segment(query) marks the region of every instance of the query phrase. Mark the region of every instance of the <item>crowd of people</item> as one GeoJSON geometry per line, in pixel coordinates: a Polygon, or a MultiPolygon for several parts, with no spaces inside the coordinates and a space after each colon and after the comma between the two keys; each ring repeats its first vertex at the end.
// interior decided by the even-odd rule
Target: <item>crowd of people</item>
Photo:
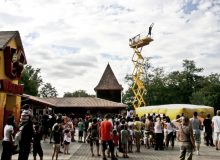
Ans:
{"type": "Polygon", "coordinates": [[[149,114],[141,117],[121,114],[89,115],[77,116],[73,114],[55,114],[33,115],[29,105],[25,105],[21,114],[20,123],[15,125],[13,115],[9,117],[4,128],[4,138],[2,143],[3,147],[1,158],[3,160],[11,160],[12,155],[17,151],[18,155],[18,160],[27,160],[32,149],[34,160],[39,154],[40,160],[43,160],[43,151],[41,145],[41,141],[47,141],[53,144],[52,160],[58,159],[59,154],[70,154],[69,144],[76,141],[77,138],[78,143],[86,143],[90,146],[91,152],[91,156],[102,156],[102,160],[106,160],[108,156],[113,160],[117,160],[121,152],[123,158],[129,158],[129,154],[141,151],[141,147],[148,149],[152,148],[156,151],[173,149],[177,140],[180,147],[180,160],[188,159],[188,160],[192,159],[193,151],[198,155],[200,155],[201,131],[204,130],[204,141],[206,145],[214,147],[218,150],[220,149],[220,111],[217,111],[216,116],[212,117],[208,114],[206,118],[202,120],[198,117],[198,113],[194,112],[193,117],[189,117],[182,115],[177,115],[176,119],[172,120],[166,115],[149,114]],[[94,151],[94,146],[96,146],[96,155],[94,151]]]}

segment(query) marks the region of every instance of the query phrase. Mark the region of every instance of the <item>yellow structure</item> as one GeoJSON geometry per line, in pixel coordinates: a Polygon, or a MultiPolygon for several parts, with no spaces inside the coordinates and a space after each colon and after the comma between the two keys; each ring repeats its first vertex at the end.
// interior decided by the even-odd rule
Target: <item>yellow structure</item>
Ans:
{"type": "Polygon", "coordinates": [[[20,114],[21,95],[23,94],[23,86],[18,84],[18,81],[21,75],[21,73],[23,69],[23,65],[26,64],[26,60],[22,44],[19,33],[18,31],[0,31],[0,139],[2,138],[4,125],[7,118],[12,115],[15,117],[16,122],[20,121],[19,120],[20,114]]]}
{"type": "Polygon", "coordinates": [[[149,44],[149,43],[154,40],[151,38],[151,34],[152,24],[149,28],[149,32],[148,35],[145,35],[139,34],[131,39],[129,41],[129,46],[134,49],[134,53],[132,57],[132,61],[134,65],[132,75],[134,82],[132,88],[132,90],[134,94],[133,106],[135,109],[142,106],[145,106],[146,104],[143,98],[143,96],[145,92],[145,88],[143,83],[144,75],[145,74],[144,71],[143,67],[144,59],[141,53],[143,47],[149,44]]]}
{"type": "Polygon", "coordinates": [[[194,112],[196,111],[200,117],[205,118],[207,114],[211,114],[209,115],[214,116],[214,108],[212,107],[200,105],[181,104],[180,104],[170,104],[166,105],[160,105],[150,106],[138,108],[135,111],[137,116],[141,117],[145,114],[154,114],[152,113],[159,114],[165,114],[165,115],[170,117],[170,119],[175,119],[177,114],[181,116],[183,113],[185,116],[192,117],[194,112]]]}

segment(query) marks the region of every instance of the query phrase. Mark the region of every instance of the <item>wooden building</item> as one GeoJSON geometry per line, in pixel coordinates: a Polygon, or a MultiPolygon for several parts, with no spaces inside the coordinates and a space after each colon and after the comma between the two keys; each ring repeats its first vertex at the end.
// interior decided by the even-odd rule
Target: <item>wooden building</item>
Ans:
{"type": "Polygon", "coordinates": [[[23,69],[23,65],[26,64],[26,59],[24,51],[19,32],[17,31],[0,31],[0,139],[2,138],[3,134],[3,130],[5,122],[10,115],[14,115],[15,117],[16,122],[18,123],[20,116],[20,112],[21,96],[23,93],[23,86],[18,84],[18,81],[21,75],[21,73],[23,69]]]}
{"type": "Polygon", "coordinates": [[[96,95],[99,99],[100,98],[116,102],[121,102],[122,96],[121,97],[123,88],[122,87],[118,82],[109,64],[108,64],[98,84],[94,89],[96,91],[96,95]]]}
{"type": "Polygon", "coordinates": [[[119,113],[123,110],[127,108],[127,105],[120,103],[107,100],[99,98],[93,97],[64,97],[62,98],[44,98],[43,100],[48,102],[54,105],[54,112],[57,113],[69,113],[80,114],[80,115],[88,113],[93,114],[102,113],[100,114],[111,113],[119,113]]]}
{"type": "Polygon", "coordinates": [[[119,113],[123,110],[127,110],[127,105],[121,103],[121,93],[123,89],[121,85],[118,82],[109,64],[108,64],[98,84],[95,88],[96,93],[96,97],[78,97],[48,98],[41,98],[28,95],[24,94],[22,97],[22,103],[26,104],[26,103],[31,105],[34,113],[38,113],[41,114],[45,108],[50,108],[52,109],[54,113],[67,113],[65,114],[72,113],[82,115],[87,113],[94,114],[101,113],[99,114],[112,113],[119,113]]]}

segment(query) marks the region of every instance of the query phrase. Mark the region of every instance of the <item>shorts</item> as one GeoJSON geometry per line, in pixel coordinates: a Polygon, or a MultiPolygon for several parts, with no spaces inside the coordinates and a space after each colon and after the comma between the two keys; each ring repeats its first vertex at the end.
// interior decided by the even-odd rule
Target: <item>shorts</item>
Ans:
{"type": "Polygon", "coordinates": [[[213,140],[216,141],[220,141],[220,132],[214,132],[214,135],[213,140]]]}
{"type": "Polygon", "coordinates": [[[99,138],[97,137],[91,137],[90,140],[90,146],[94,146],[93,145],[95,142],[96,146],[99,146],[99,138]]]}
{"type": "Polygon", "coordinates": [[[201,135],[199,134],[193,134],[195,141],[195,143],[200,144],[201,144],[201,135]]]}
{"type": "Polygon", "coordinates": [[[79,132],[78,136],[81,137],[83,137],[83,131],[79,131],[79,132]]]}
{"type": "Polygon", "coordinates": [[[146,138],[152,138],[152,133],[153,135],[152,131],[145,131],[145,134],[146,138]]]}
{"type": "Polygon", "coordinates": [[[60,144],[53,144],[54,151],[55,149],[58,153],[60,150],[60,144]]]}
{"type": "Polygon", "coordinates": [[[107,143],[109,146],[109,148],[112,153],[114,150],[114,145],[112,140],[107,140],[109,141],[102,141],[102,148],[104,152],[107,148],[107,143]]]}
{"type": "Polygon", "coordinates": [[[71,142],[64,141],[64,145],[69,145],[70,143],[71,142]]]}
{"type": "Polygon", "coordinates": [[[137,139],[141,139],[142,135],[143,134],[139,131],[134,131],[134,137],[137,139]]]}
{"type": "Polygon", "coordinates": [[[33,155],[34,157],[38,155],[37,154],[41,157],[43,157],[43,151],[41,146],[39,145],[35,145],[37,146],[33,145],[33,155]]]}

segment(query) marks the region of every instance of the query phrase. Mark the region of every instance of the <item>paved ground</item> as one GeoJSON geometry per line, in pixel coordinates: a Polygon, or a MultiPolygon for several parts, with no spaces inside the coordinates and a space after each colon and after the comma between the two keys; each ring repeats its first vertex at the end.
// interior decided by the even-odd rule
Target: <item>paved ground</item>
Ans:
{"type": "MultiPolygon", "coordinates": [[[[152,149],[147,149],[142,146],[141,151],[140,153],[136,153],[136,152],[128,154],[129,156],[130,157],[126,159],[133,160],[145,160],[143,159],[152,160],[177,160],[179,155],[179,149],[177,145],[172,151],[172,149],[161,151],[156,151],[152,149]]],[[[207,147],[203,145],[201,148],[201,156],[193,155],[193,160],[219,160],[220,158],[220,151],[216,151],[215,148],[211,147],[207,147]]],[[[98,160],[102,159],[102,158],[95,156],[96,157],[91,157],[90,149],[88,144],[82,144],[79,148],[72,156],[70,160],[98,160]]],[[[122,158],[122,154],[120,154],[119,160],[125,159],[126,158],[122,158]]]]}
{"type": "MultiPolygon", "coordinates": [[[[81,147],[82,143],[81,143],[73,142],[75,143],[71,143],[70,146],[70,153],[72,154],[68,155],[65,155],[61,153],[59,154],[59,158],[57,159],[62,160],[69,160],[73,154],[74,152],[75,154],[80,147],[81,147]]],[[[51,144],[47,142],[43,142],[41,143],[42,145],[44,155],[43,158],[45,160],[51,160],[52,158],[53,148],[53,144],[51,144]]],[[[13,154],[12,160],[17,160],[18,158],[18,154],[14,155],[13,154]]],[[[32,152],[29,156],[29,160],[33,160],[33,155],[32,152]]],[[[0,147],[0,151],[1,149],[3,147],[0,147]]],[[[36,158],[39,160],[39,157],[36,158]]],[[[63,151],[63,149],[60,150],[63,151]]]]}
{"type": "MultiPolygon", "coordinates": [[[[143,159],[150,160],[178,160],[179,153],[179,149],[178,144],[177,142],[174,149],[170,149],[162,151],[156,151],[153,149],[147,149],[143,146],[141,146],[141,152],[139,153],[133,152],[135,153],[130,153],[128,154],[129,158],[122,158],[122,154],[120,152],[119,155],[119,160],[125,159],[134,160],[145,160],[143,159]]],[[[83,143],[74,142],[70,144],[70,155],[59,154],[59,160],[102,160],[102,157],[98,157],[96,156],[92,157],[89,144],[83,143]]],[[[216,151],[214,147],[208,147],[204,145],[203,144],[203,137],[200,152],[200,156],[194,155],[193,156],[193,160],[219,160],[220,158],[220,150],[216,151]]],[[[44,154],[43,160],[51,160],[52,158],[53,149],[53,145],[47,142],[41,142],[43,150],[44,154]]],[[[18,155],[13,155],[13,156],[12,160],[17,160],[18,155]]],[[[29,157],[29,160],[33,160],[33,157],[32,152],[29,157]]],[[[0,145],[0,154],[2,151],[2,145],[0,145]]],[[[94,153],[96,153],[96,147],[94,147],[94,153]]],[[[133,147],[133,150],[135,150],[135,147],[133,147]]],[[[37,160],[39,160],[39,157],[37,157],[37,160]]],[[[77,134],[75,137],[77,138],[77,134]]],[[[107,159],[110,160],[110,158],[107,159]]]]}
{"type": "MultiPolygon", "coordinates": [[[[129,160],[141,160],[145,159],[150,160],[176,160],[178,159],[179,151],[178,144],[174,149],[170,149],[162,151],[156,151],[152,149],[147,149],[143,146],[141,146],[141,152],[139,153],[133,152],[135,153],[129,153],[129,160]]],[[[70,155],[59,154],[59,160],[102,160],[102,158],[96,156],[92,157],[91,155],[90,148],[89,144],[75,142],[70,144],[70,155]]],[[[220,158],[220,151],[216,151],[214,147],[207,147],[203,145],[202,144],[200,152],[201,154],[200,156],[194,155],[193,156],[193,160],[219,160],[220,158]]],[[[52,153],[53,149],[52,144],[42,142],[42,145],[44,153],[44,160],[51,160],[52,153]]],[[[125,159],[126,158],[122,158],[122,154],[120,152],[119,155],[119,160],[125,159]]],[[[17,155],[13,155],[13,160],[17,160],[17,155]]],[[[29,159],[30,160],[34,159],[33,158],[32,154],[30,154],[29,159]]],[[[0,147],[0,153],[2,149],[2,148],[1,144],[0,147]]],[[[94,153],[96,153],[96,151],[94,148],[94,153]]],[[[36,158],[39,160],[39,157],[36,158]]]]}

